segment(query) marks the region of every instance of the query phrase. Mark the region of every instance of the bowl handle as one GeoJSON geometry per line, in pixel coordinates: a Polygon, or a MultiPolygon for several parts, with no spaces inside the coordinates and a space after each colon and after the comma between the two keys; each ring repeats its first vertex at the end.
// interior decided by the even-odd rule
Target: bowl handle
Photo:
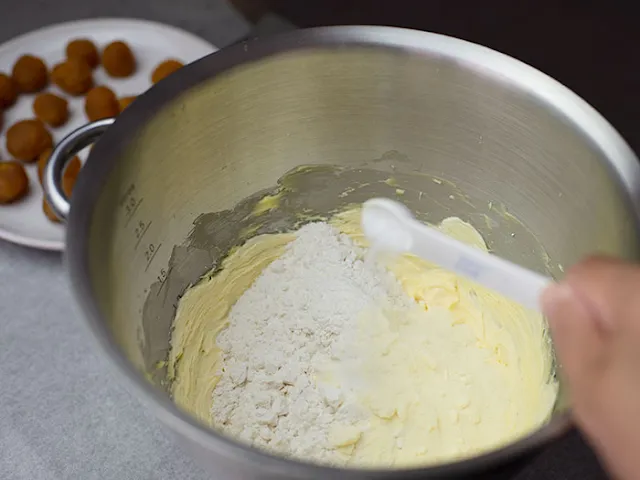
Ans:
{"type": "Polygon", "coordinates": [[[87,146],[95,142],[104,132],[110,126],[114,123],[115,118],[108,118],[89,123],[73,131],[57,144],[50,157],[43,178],[43,185],[46,199],[54,212],[61,220],[66,220],[68,216],[70,208],[70,199],[67,197],[62,188],[62,176],[66,165],[73,157],[77,153],[87,146]]]}

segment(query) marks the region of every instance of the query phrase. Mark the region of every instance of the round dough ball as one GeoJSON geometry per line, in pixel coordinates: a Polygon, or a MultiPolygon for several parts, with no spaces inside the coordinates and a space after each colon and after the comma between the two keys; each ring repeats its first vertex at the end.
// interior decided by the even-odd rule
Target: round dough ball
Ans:
{"type": "Polygon", "coordinates": [[[51,207],[48,203],[46,199],[47,198],[43,198],[42,204],[42,208],[45,215],[49,220],[55,223],[60,223],[61,221],[56,215],[51,207]]]}
{"type": "Polygon", "coordinates": [[[17,98],[18,94],[18,90],[17,86],[12,78],[4,73],[0,73],[0,109],[4,109],[12,106],[15,102],[17,98]]]}
{"type": "Polygon", "coordinates": [[[52,79],[55,84],[66,93],[72,95],[77,96],[82,95],[89,91],[93,85],[92,69],[83,61],[73,58],[71,58],[62,63],[56,65],[52,72],[52,79]]]}
{"type": "Polygon", "coordinates": [[[36,117],[50,126],[55,127],[61,126],[67,122],[69,115],[67,100],[51,93],[41,93],[35,99],[33,105],[33,111],[36,117]]]}
{"type": "Polygon", "coordinates": [[[107,73],[111,76],[119,78],[123,77],[127,77],[133,74],[136,68],[136,60],[129,46],[125,43],[121,41],[117,41],[108,45],[105,48],[102,55],[102,64],[107,73]]]}
{"type": "Polygon", "coordinates": [[[113,117],[118,115],[120,111],[119,101],[113,91],[107,87],[103,86],[92,88],[88,93],[85,100],[85,111],[87,116],[90,121],[95,121],[101,119],[113,117]]]}
{"type": "Polygon", "coordinates": [[[41,185],[43,184],[43,179],[44,173],[50,157],[53,150],[52,148],[46,148],[39,156],[37,162],[37,166],[38,178],[41,185]]]}
{"type": "Polygon", "coordinates": [[[0,162],[0,204],[5,204],[14,202],[25,196],[29,190],[29,181],[24,167],[19,163],[12,160],[7,162],[0,162]]]}
{"type": "Polygon", "coordinates": [[[63,173],[62,182],[62,188],[67,197],[70,198],[79,173],[82,167],[82,164],[78,156],[76,156],[67,164],[63,173]]]}
{"type": "Polygon", "coordinates": [[[48,74],[46,65],[40,58],[30,55],[24,55],[17,60],[13,67],[12,73],[12,77],[19,90],[24,93],[35,93],[45,88],[48,83],[48,74]]]}
{"type": "Polygon", "coordinates": [[[16,158],[25,162],[34,162],[42,152],[53,146],[53,140],[51,135],[40,120],[24,120],[18,122],[9,128],[6,134],[6,147],[9,153],[16,158]]]}
{"type": "Polygon", "coordinates": [[[159,64],[154,70],[151,77],[153,83],[155,84],[167,77],[184,66],[183,62],[173,59],[168,59],[159,64]]]}
{"type": "Polygon", "coordinates": [[[88,39],[75,39],[68,43],[66,50],[66,55],[68,59],[75,59],[83,62],[93,69],[98,66],[100,60],[98,51],[94,43],[88,39]]]}
{"type": "Polygon", "coordinates": [[[120,112],[124,111],[137,97],[138,96],[128,96],[126,97],[120,97],[119,102],[120,112]]]}

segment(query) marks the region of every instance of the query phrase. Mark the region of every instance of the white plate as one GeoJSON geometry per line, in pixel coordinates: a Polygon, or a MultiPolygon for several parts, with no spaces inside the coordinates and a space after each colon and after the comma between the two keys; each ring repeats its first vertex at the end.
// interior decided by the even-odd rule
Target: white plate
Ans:
{"type": "MultiPolygon", "coordinates": [[[[150,75],[157,64],[168,58],[176,58],[187,64],[218,50],[214,46],[200,38],[177,28],[148,21],[124,19],[97,19],[60,24],[35,31],[16,38],[0,46],[0,71],[9,74],[17,58],[28,53],[42,58],[50,69],[65,58],[65,47],[69,40],[76,38],[91,38],[100,49],[113,40],[124,40],[130,45],[137,60],[138,68],[132,77],[124,79],[109,78],[101,67],[97,68],[94,73],[95,85],[108,85],[119,97],[140,94],[151,86],[150,75]]],[[[0,238],[26,246],[49,250],[64,250],[64,225],[51,223],[42,212],[42,191],[37,176],[37,168],[34,164],[27,166],[30,183],[30,194],[23,200],[11,205],[0,205],[0,238]]],[[[21,95],[15,105],[4,113],[4,125],[0,140],[0,159],[7,160],[11,158],[6,149],[4,133],[9,126],[21,119],[33,118],[32,106],[34,95],[21,95]]],[[[50,129],[55,141],[59,141],[71,131],[87,122],[84,110],[84,97],[76,98],[65,95],[51,84],[47,90],[63,95],[69,101],[70,119],[62,128],[50,129]]]]}

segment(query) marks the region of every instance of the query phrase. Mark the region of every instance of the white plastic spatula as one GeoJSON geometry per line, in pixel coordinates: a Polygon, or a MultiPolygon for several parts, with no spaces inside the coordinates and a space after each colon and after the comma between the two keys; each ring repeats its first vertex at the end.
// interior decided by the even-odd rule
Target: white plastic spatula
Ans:
{"type": "Polygon", "coordinates": [[[389,199],[377,198],[366,201],[363,206],[361,223],[364,232],[372,247],[398,253],[408,252],[479,283],[530,309],[540,311],[540,296],[545,287],[553,281],[549,278],[491,254],[465,244],[449,236],[416,220],[408,209],[404,205],[389,199]]]}

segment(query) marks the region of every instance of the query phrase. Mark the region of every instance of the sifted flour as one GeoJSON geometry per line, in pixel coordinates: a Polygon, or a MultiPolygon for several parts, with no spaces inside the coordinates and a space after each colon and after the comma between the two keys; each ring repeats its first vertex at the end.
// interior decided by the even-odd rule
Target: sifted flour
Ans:
{"type": "MultiPolygon", "coordinates": [[[[244,442],[280,455],[318,463],[370,468],[392,468],[431,465],[470,457],[504,445],[533,431],[550,417],[559,387],[553,374],[552,351],[542,316],[452,273],[408,255],[362,260],[367,250],[360,224],[360,210],[356,208],[335,214],[328,223],[309,224],[296,232],[260,235],[234,250],[218,268],[184,293],[177,308],[167,369],[174,401],[201,421],[244,442]]],[[[442,232],[487,251],[481,235],[469,224],[452,216],[437,226],[442,232]]]]}
{"type": "Polygon", "coordinates": [[[350,238],[326,223],[312,223],[301,228],[282,256],[270,264],[230,310],[227,327],[218,335],[217,342],[222,351],[221,378],[214,391],[211,414],[214,423],[225,432],[253,445],[300,458],[310,458],[325,463],[344,463],[367,424],[369,413],[357,402],[349,382],[333,375],[330,366],[347,358],[357,329],[357,319],[364,310],[374,311],[385,306],[403,308],[411,304],[395,278],[387,270],[373,262],[363,261],[364,251],[355,245],[350,238]]]}

